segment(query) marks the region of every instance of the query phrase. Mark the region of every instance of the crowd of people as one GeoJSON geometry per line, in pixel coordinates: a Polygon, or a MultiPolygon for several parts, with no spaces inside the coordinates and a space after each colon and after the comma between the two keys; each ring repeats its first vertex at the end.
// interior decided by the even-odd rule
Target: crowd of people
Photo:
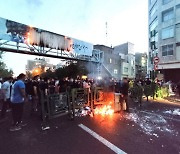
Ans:
{"type": "Polygon", "coordinates": [[[7,119],[6,115],[6,111],[11,110],[12,110],[12,115],[13,123],[11,129],[10,127],[10,131],[14,131],[19,130],[25,125],[22,121],[23,109],[24,104],[26,96],[25,87],[24,81],[26,76],[25,74],[20,74],[17,78],[15,82],[12,77],[8,77],[4,78],[4,82],[2,83],[1,84],[1,94],[2,108],[0,118],[0,122],[2,122],[6,120],[7,119]]]}
{"type": "Polygon", "coordinates": [[[13,123],[11,129],[10,127],[10,131],[14,131],[19,130],[26,124],[22,122],[22,119],[24,107],[25,102],[30,102],[31,104],[31,111],[30,113],[36,112],[41,109],[40,108],[41,104],[41,99],[42,95],[47,95],[49,94],[69,92],[74,88],[89,88],[89,89],[94,86],[102,86],[102,82],[98,81],[96,82],[93,80],[84,79],[76,78],[78,79],[65,78],[60,80],[49,78],[42,78],[39,76],[35,76],[31,79],[28,79],[25,74],[21,73],[18,77],[13,79],[12,77],[6,77],[1,81],[0,82],[0,101],[1,108],[0,119],[0,123],[6,121],[7,117],[6,112],[12,111],[12,115],[13,123]]]}
{"type": "MultiPolygon", "coordinates": [[[[7,120],[6,112],[12,111],[12,115],[13,123],[9,131],[14,131],[19,130],[27,124],[22,122],[22,119],[24,107],[24,103],[28,101],[31,103],[31,113],[36,112],[40,110],[41,102],[41,97],[44,95],[59,93],[70,92],[74,88],[86,88],[90,89],[94,87],[104,87],[104,90],[111,91],[121,94],[119,101],[123,109],[123,102],[127,103],[126,104],[126,111],[129,112],[129,105],[128,100],[129,88],[136,86],[142,87],[144,85],[151,85],[151,79],[141,80],[129,80],[126,78],[120,81],[116,81],[109,78],[103,80],[83,79],[78,78],[74,79],[65,78],[60,80],[56,79],[41,78],[40,76],[35,76],[31,79],[27,79],[25,74],[21,73],[15,80],[11,77],[5,77],[0,83],[0,96],[1,106],[0,123],[7,120]]],[[[178,88],[180,88],[180,83],[178,88]]],[[[141,101],[141,99],[138,100],[141,101]]]]}

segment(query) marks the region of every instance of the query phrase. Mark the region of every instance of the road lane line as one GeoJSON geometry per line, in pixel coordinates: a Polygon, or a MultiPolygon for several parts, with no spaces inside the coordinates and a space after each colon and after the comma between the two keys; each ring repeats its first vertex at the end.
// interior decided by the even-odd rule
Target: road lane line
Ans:
{"type": "Polygon", "coordinates": [[[113,151],[117,154],[127,154],[122,150],[120,149],[116,146],[104,138],[99,135],[95,132],[90,129],[84,125],[83,124],[79,124],[78,126],[91,135],[102,143],[113,151]]]}

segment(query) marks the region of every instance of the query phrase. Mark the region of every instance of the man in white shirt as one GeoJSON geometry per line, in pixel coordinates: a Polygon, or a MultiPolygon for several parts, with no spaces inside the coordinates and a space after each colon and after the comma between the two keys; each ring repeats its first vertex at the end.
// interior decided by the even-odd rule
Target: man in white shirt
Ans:
{"type": "Polygon", "coordinates": [[[5,119],[6,115],[6,112],[9,107],[10,109],[10,104],[11,90],[11,83],[13,79],[12,77],[8,77],[4,79],[5,81],[2,85],[1,89],[3,94],[3,102],[2,109],[0,117],[0,121],[1,120],[5,119]]]}
{"type": "Polygon", "coordinates": [[[88,84],[88,80],[84,80],[83,83],[83,88],[87,88],[86,89],[90,88],[90,85],[88,84]]]}

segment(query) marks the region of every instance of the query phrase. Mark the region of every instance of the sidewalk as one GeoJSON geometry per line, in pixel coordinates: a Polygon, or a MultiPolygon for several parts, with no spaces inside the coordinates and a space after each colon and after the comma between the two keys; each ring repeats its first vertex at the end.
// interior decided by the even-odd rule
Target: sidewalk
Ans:
{"type": "Polygon", "coordinates": [[[180,103],[180,97],[175,95],[176,96],[170,96],[163,99],[165,99],[171,102],[180,103]]]}
{"type": "MultiPolygon", "coordinates": [[[[154,98],[154,99],[151,97],[149,97],[149,102],[157,102],[165,104],[177,105],[180,106],[180,97],[176,96],[168,96],[170,97],[162,98],[154,98]]],[[[144,96],[143,100],[146,101],[146,99],[144,96]]]]}

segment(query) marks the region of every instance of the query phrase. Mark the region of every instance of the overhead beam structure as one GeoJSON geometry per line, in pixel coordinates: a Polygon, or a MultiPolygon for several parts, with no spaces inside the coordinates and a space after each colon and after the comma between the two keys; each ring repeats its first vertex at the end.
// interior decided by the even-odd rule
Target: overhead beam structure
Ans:
{"type": "Polygon", "coordinates": [[[93,50],[93,45],[87,42],[65,36],[37,28],[26,25],[13,21],[2,18],[0,18],[0,51],[7,52],[32,55],[39,56],[55,58],[63,59],[67,60],[84,61],[88,61],[97,63],[101,63],[103,58],[103,52],[99,50],[93,50]]]}
{"type": "Polygon", "coordinates": [[[31,45],[24,44],[20,43],[10,42],[11,41],[0,40],[0,51],[5,52],[17,53],[22,54],[32,55],[36,56],[40,56],[54,58],[67,60],[82,61],[92,62],[96,63],[100,63],[102,62],[103,52],[99,50],[93,50],[92,52],[92,56],[80,55],[72,54],[71,52],[49,48],[42,47],[31,45]]]}

